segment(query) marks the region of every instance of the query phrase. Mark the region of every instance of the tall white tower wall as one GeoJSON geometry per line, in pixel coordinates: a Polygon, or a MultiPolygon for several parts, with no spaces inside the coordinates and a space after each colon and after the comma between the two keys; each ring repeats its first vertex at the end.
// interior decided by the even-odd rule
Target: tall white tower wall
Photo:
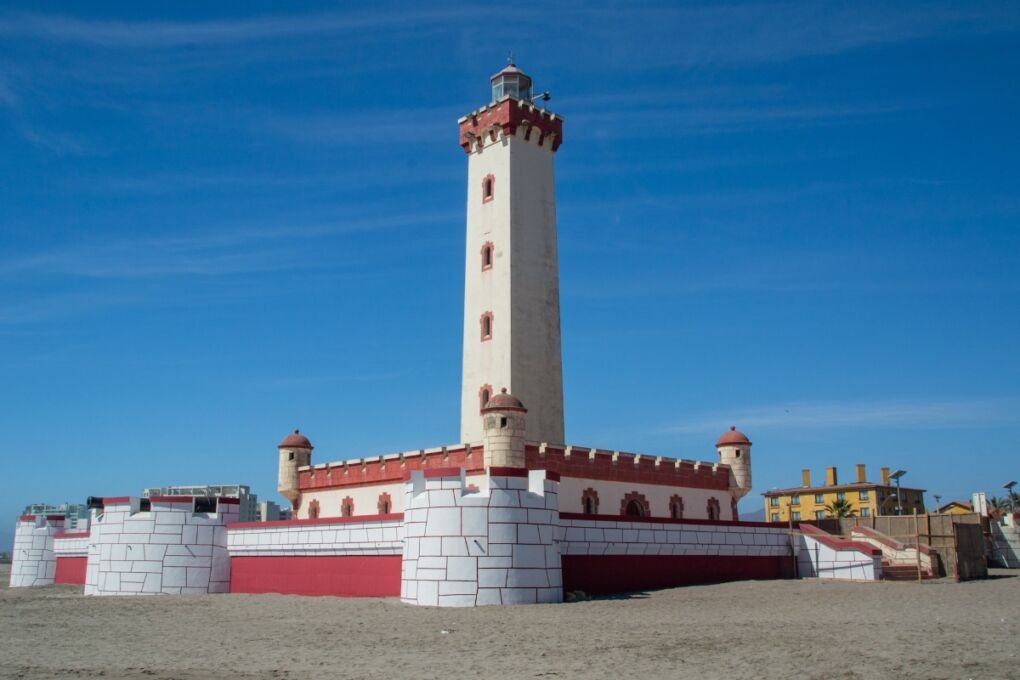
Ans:
{"type": "MultiPolygon", "coordinates": [[[[553,160],[555,151],[551,138],[523,124],[510,131],[502,128],[481,136],[470,148],[468,162],[467,236],[465,268],[465,303],[461,435],[464,443],[482,440],[480,391],[487,386],[492,396],[505,387],[529,407],[526,440],[563,444],[564,429],[555,198],[553,160]],[[483,269],[482,248],[489,243],[493,244],[492,268],[483,269]],[[482,316],[491,312],[492,338],[482,339],[482,316]],[[483,200],[483,184],[487,177],[492,177],[492,200],[483,200]]],[[[494,106],[520,107],[543,119],[551,117],[529,103],[510,99],[494,106]]]]}

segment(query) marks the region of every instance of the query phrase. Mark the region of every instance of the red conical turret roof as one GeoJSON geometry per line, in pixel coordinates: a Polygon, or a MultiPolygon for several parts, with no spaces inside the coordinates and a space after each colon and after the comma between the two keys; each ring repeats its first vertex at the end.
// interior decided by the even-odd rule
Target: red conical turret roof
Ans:
{"type": "Polygon", "coordinates": [[[716,447],[732,445],[750,445],[751,443],[745,434],[736,430],[735,426],[731,426],[729,431],[725,432],[719,439],[716,444],[716,447]]]}
{"type": "Polygon", "coordinates": [[[278,448],[303,448],[312,449],[314,448],[309,439],[305,436],[300,434],[299,430],[295,429],[293,433],[285,437],[278,446],[278,448]]]}

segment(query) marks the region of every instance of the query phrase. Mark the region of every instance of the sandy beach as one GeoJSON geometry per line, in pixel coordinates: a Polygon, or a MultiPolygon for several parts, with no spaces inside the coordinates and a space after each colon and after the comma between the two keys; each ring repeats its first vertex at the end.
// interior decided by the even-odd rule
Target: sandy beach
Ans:
{"type": "Polygon", "coordinates": [[[35,589],[7,589],[9,565],[0,566],[0,676],[7,678],[98,677],[109,678],[435,678],[456,677],[589,678],[646,677],[750,678],[773,677],[843,678],[1015,678],[1020,676],[1020,572],[996,571],[988,581],[866,584],[807,581],[746,582],[682,588],[569,604],[449,610],[411,607],[389,599],[343,599],[264,595],[85,598],[77,587],[57,586],[35,589]]]}

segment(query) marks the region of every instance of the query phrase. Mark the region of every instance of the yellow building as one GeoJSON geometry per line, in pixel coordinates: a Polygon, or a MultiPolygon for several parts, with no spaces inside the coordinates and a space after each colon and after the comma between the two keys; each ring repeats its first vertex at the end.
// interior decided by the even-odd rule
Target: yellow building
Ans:
{"type": "Polygon", "coordinates": [[[961,501],[951,501],[943,505],[935,511],[939,514],[968,514],[974,512],[971,502],[961,501]]]}
{"type": "Polygon", "coordinates": [[[791,488],[772,490],[764,493],[766,521],[781,522],[828,518],[834,516],[828,508],[838,501],[848,502],[854,517],[867,517],[879,515],[913,514],[915,508],[920,514],[925,512],[923,497],[924,489],[897,487],[891,478],[889,467],[880,468],[880,482],[867,482],[865,465],[859,463],[856,467],[856,482],[839,484],[836,467],[826,468],[825,485],[812,486],[810,469],[802,470],[802,486],[791,488]],[[903,498],[898,499],[898,491],[903,498]]]}

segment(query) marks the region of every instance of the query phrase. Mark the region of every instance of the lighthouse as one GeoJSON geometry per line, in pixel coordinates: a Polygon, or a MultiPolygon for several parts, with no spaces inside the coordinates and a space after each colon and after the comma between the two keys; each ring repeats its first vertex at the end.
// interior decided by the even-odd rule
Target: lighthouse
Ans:
{"type": "Polygon", "coordinates": [[[531,78],[512,63],[491,78],[491,103],[459,119],[460,143],[468,159],[461,433],[462,442],[479,442],[484,436],[480,410],[505,388],[529,407],[524,438],[529,441],[564,444],[564,431],[554,159],[563,138],[563,119],[535,103],[531,78]]]}

